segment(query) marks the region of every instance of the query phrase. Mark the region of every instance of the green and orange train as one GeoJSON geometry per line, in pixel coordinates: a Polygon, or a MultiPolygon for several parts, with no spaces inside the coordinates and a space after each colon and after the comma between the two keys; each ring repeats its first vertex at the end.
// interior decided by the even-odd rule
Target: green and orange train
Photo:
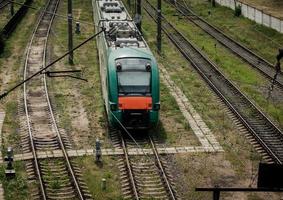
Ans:
{"type": "Polygon", "coordinates": [[[115,0],[100,0],[98,1],[93,1],[94,13],[94,20],[96,24],[96,31],[99,32],[101,27],[105,28],[104,33],[99,35],[97,40],[97,44],[99,52],[100,70],[103,96],[110,126],[131,129],[144,129],[156,126],[159,120],[160,101],[159,86],[159,75],[157,63],[147,44],[141,35],[132,19],[131,19],[122,2],[115,0]]]}

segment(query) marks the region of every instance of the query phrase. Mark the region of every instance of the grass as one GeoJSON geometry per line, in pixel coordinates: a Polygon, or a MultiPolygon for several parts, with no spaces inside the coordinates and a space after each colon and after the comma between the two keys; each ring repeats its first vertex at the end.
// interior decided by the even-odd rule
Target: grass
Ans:
{"type": "Polygon", "coordinates": [[[113,157],[109,156],[105,156],[103,157],[102,158],[102,163],[97,164],[95,161],[94,157],[84,157],[76,158],[76,162],[80,164],[81,170],[83,174],[83,177],[88,187],[91,192],[93,198],[99,200],[109,199],[110,200],[123,200],[122,195],[120,190],[121,186],[120,187],[119,171],[116,166],[117,159],[113,157]],[[103,177],[105,180],[106,178],[106,190],[103,190],[101,186],[103,177]]]}
{"type": "Polygon", "coordinates": [[[225,48],[218,42],[192,23],[188,22],[187,20],[178,18],[178,16],[173,16],[172,13],[176,10],[167,4],[163,4],[163,11],[168,20],[175,23],[177,20],[176,26],[188,39],[194,43],[207,54],[210,59],[216,63],[220,70],[225,74],[228,79],[232,80],[240,89],[242,91],[269,115],[270,115],[275,122],[281,127],[283,127],[283,102],[281,98],[282,97],[281,93],[277,98],[272,98],[268,99],[268,88],[271,84],[264,78],[255,70],[249,67],[249,65],[234,55],[227,49],[225,48]]]}
{"type": "MultiPolygon", "coordinates": [[[[0,56],[0,83],[1,81],[0,89],[1,93],[5,90],[7,90],[13,86],[21,80],[22,72],[20,71],[24,61],[25,55],[25,48],[29,41],[29,39],[33,30],[33,26],[36,21],[38,14],[35,10],[29,10],[27,14],[15,30],[11,35],[9,39],[7,39],[4,51],[0,56]]],[[[17,111],[18,107],[17,95],[18,95],[17,91],[12,91],[0,104],[0,109],[5,110],[6,116],[3,127],[3,147],[1,148],[6,148],[7,146],[11,146],[15,149],[15,153],[20,152],[19,145],[20,141],[19,130],[18,115],[17,111]]],[[[38,1],[32,5],[37,6],[42,5],[42,1],[38,1]]]]}
{"type": "MultiPolygon", "coordinates": [[[[49,81],[50,89],[53,93],[54,99],[54,103],[59,114],[60,127],[66,129],[71,135],[75,137],[74,141],[77,148],[85,148],[90,147],[94,144],[97,137],[105,137],[105,123],[103,102],[101,97],[100,84],[96,46],[92,40],[76,51],[74,53],[74,65],[69,65],[66,59],[52,67],[58,70],[66,69],[64,70],[77,69],[82,70],[82,78],[88,79],[88,82],[84,82],[79,80],[68,78],[54,78],[49,81]],[[81,116],[84,116],[85,124],[80,127],[77,126],[81,116]]],[[[83,23],[84,22],[92,23],[92,7],[90,2],[73,1],[73,17],[81,21],[81,34],[74,34],[74,47],[91,36],[94,32],[93,26],[83,23]]],[[[51,35],[50,45],[53,49],[53,53],[50,60],[52,60],[66,52],[67,48],[67,22],[60,18],[56,18],[53,27],[51,35]]],[[[57,13],[64,14],[67,8],[67,2],[61,2],[57,13]]],[[[80,74],[75,74],[73,75],[77,76],[80,74]]]]}
{"type": "MultiPolygon", "coordinates": [[[[1,9],[0,18],[0,30],[2,30],[2,29],[11,18],[10,9],[10,4],[5,7],[6,8],[1,9]]],[[[17,4],[14,4],[14,13],[15,13],[20,9],[21,5],[17,4]]],[[[21,0],[17,1],[17,3],[23,3],[26,1],[24,0],[21,0]]]]}
{"type": "MultiPolygon", "coordinates": [[[[165,68],[169,71],[171,77],[177,85],[186,95],[190,102],[192,102],[197,111],[203,116],[206,115],[208,119],[207,123],[212,129],[213,127],[210,119],[223,119],[223,113],[221,112],[218,117],[216,117],[218,108],[218,104],[213,102],[213,98],[215,101],[215,98],[207,87],[205,83],[201,80],[199,76],[184,59],[164,35],[163,40],[163,56],[161,57],[155,54],[159,62],[163,64],[165,68]],[[211,106],[208,110],[207,106],[211,106]],[[175,59],[169,59],[173,57],[175,59]]],[[[154,35],[156,35],[153,23],[149,23],[150,19],[146,16],[144,21],[148,23],[143,24],[144,31],[143,31],[151,48],[156,52],[154,35]]],[[[173,105],[169,100],[164,98],[164,102],[169,101],[167,105],[173,105]]],[[[217,126],[224,123],[217,123],[217,126]]],[[[166,106],[164,110],[168,109],[166,106]]]]}
{"type": "Polygon", "coordinates": [[[43,165],[47,172],[43,173],[43,180],[49,185],[46,187],[49,187],[57,191],[65,187],[66,183],[68,183],[70,179],[67,173],[63,173],[59,175],[53,172],[52,169],[52,168],[57,166],[57,167],[61,165],[62,166],[64,162],[62,159],[54,159],[50,160],[44,159],[46,160],[41,161],[42,167],[43,165]]]}
{"type": "Polygon", "coordinates": [[[15,169],[16,173],[16,177],[12,179],[6,179],[5,175],[5,171],[6,167],[5,164],[1,165],[0,168],[0,180],[4,189],[4,193],[5,197],[6,200],[25,200],[30,199],[28,188],[27,179],[27,175],[25,171],[25,166],[23,162],[14,162],[13,165],[15,169]]]}
{"type": "MultiPolygon", "coordinates": [[[[21,70],[25,56],[25,48],[29,41],[35,23],[38,15],[37,11],[29,10],[26,15],[11,35],[5,42],[6,43],[4,51],[0,56],[0,89],[1,93],[14,85],[21,80],[22,73],[21,70]]],[[[20,146],[19,124],[19,120],[17,111],[18,107],[17,95],[18,95],[17,91],[12,91],[0,104],[0,108],[6,111],[6,117],[3,126],[2,133],[3,145],[1,148],[3,152],[8,146],[12,146],[14,149],[14,153],[18,153],[21,151],[20,146]]],[[[17,200],[30,199],[27,180],[27,176],[25,172],[25,167],[23,162],[14,162],[16,173],[16,178],[10,180],[6,180],[4,172],[5,168],[5,164],[0,166],[0,179],[4,189],[5,199],[10,200],[17,200]]],[[[38,1],[31,4],[34,6],[42,6],[44,1],[38,1]]],[[[1,14],[1,23],[3,19],[1,14]]]]}
{"type": "Polygon", "coordinates": [[[283,34],[280,33],[272,29],[258,24],[246,18],[242,17],[234,17],[234,11],[225,7],[219,6],[214,8],[206,1],[191,0],[187,0],[188,5],[193,8],[194,11],[201,16],[230,36],[236,40],[240,42],[266,59],[270,62],[274,64],[276,60],[275,57],[278,52],[278,48],[282,48],[281,43],[283,39],[283,34]],[[228,17],[222,17],[226,15],[228,17]],[[211,14],[208,13],[209,10],[211,14]]]}
{"type": "Polygon", "coordinates": [[[4,141],[2,148],[2,152],[5,152],[8,146],[12,146],[14,151],[15,152],[19,152],[21,151],[20,146],[20,142],[19,125],[19,121],[17,117],[17,107],[18,105],[16,101],[10,101],[6,103],[5,112],[6,113],[5,120],[5,124],[3,129],[4,141]],[[9,132],[6,131],[10,130],[9,131],[9,132]]]}
{"type": "MultiPolygon", "coordinates": [[[[177,103],[173,96],[171,96],[168,88],[160,81],[160,100],[161,104],[160,117],[160,122],[157,128],[153,130],[150,133],[159,139],[159,141],[162,141],[166,143],[166,145],[181,146],[187,146],[196,145],[196,146],[200,144],[180,110],[177,103]],[[179,139],[182,138],[182,140],[179,139]]],[[[152,29],[152,24],[146,23],[143,22],[142,27],[143,25],[143,35],[149,45],[151,50],[157,55],[157,50],[155,46],[155,36],[154,38],[155,33],[152,29]]],[[[124,3],[125,6],[129,6],[125,2],[124,3]]],[[[130,12],[132,10],[127,10],[130,12]]]]}
{"type": "MultiPolygon", "coordinates": [[[[89,128],[87,133],[91,137],[87,139],[89,144],[93,144],[96,137],[101,137],[104,141],[104,147],[109,147],[105,133],[99,134],[95,133],[91,133],[91,130],[97,129],[97,127],[105,127],[106,125],[105,121],[106,119],[103,114],[104,110],[100,89],[100,81],[96,51],[93,44],[84,46],[82,50],[75,53],[75,59],[76,57],[74,68],[80,68],[84,70],[84,75],[90,82],[81,84],[77,82],[69,79],[52,80],[51,87],[53,92],[55,89],[55,98],[54,102],[56,103],[60,116],[61,125],[68,130],[79,131],[73,126],[69,107],[73,107],[77,105],[77,101],[74,101],[68,97],[76,98],[80,98],[84,109],[87,113],[88,119],[90,123],[88,124],[89,128]],[[72,94],[71,89],[77,91],[77,95],[72,94]]],[[[180,135],[189,135],[186,145],[197,144],[196,140],[180,111],[174,99],[168,93],[170,92],[161,84],[161,98],[162,104],[161,113],[161,124],[154,130],[156,136],[165,140],[169,144],[178,145],[180,135]]],[[[61,46],[66,46],[66,34],[65,23],[57,19],[55,24],[57,37],[53,39],[55,54],[59,54],[57,52],[62,50],[61,46]],[[60,43],[64,45],[58,45],[58,39],[60,43]]],[[[84,12],[90,8],[88,4],[73,6],[78,9],[78,10],[73,13],[79,15],[81,21],[90,21],[91,15],[84,12]],[[82,8],[83,12],[78,11],[82,8]]],[[[83,34],[79,36],[75,35],[78,44],[80,37],[87,35],[86,33],[90,34],[93,30],[86,26],[83,30],[83,34]]],[[[65,62],[59,64],[60,68],[64,66],[66,69],[70,68],[65,62]]],[[[61,9],[64,10],[64,2],[61,9]]]]}
{"type": "MultiPolygon", "coordinates": [[[[207,193],[198,193],[194,191],[195,187],[220,185],[223,186],[242,184],[249,184],[251,176],[256,172],[258,163],[262,157],[256,152],[245,138],[240,135],[225,111],[219,103],[217,99],[208,88],[204,82],[190,65],[180,54],[164,35],[162,44],[163,52],[161,58],[156,52],[155,41],[156,31],[154,22],[145,13],[143,16],[143,32],[145,37],[159,62],[165,67],[176,84],[181,89],[212,131],[223,148],[225,152],[222,154],[218,154],[196,153],[192,155],[175,155],[177,165],[175,169],[180,175],[180,181],[178,178],[178,189],[182,194],[184,199],[207,199],[212,197],[207,193]]],[[[263,195],[255,194],[251,197],[246,198],[251,199],[255,197],[259,198],[263,195]]],[[[231,197],[231,194],[224,194],[225,197],[231,197]]],[[[180,136],[180,141],[184,138],[180,136]]],[[[163,98],[163,101],[169,101],[163,98]]],[[[236,195],[235,199],[239,198],[236,195]]]]}
{"type": "Polygon", "coordinates": [[[184,117],[179,108],[173,96],[171,96],[168,88],[162,83],[160,85],[161,102],[160,121],[158,127],[152,130],[151,129],[151,134],[155,137],[161,142],[163,142],[167,145],[178,146],[196,146],[200,145],[200,144],[190,127],[187,121],[184,117]]]}

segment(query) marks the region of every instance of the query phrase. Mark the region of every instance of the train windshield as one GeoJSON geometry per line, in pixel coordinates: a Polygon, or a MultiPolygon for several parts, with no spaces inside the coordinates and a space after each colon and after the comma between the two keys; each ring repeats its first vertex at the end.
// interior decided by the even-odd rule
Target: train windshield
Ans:
{"type": "Polygon", "coordinates": [[[118,82],[118,87],[119,95],[150,95],[150,90],[151,68],[151,64],[150,60],[146,59],[136,58],[126,58],[122,59],[117,59],[116,62],[116,66],[118,82]]]}

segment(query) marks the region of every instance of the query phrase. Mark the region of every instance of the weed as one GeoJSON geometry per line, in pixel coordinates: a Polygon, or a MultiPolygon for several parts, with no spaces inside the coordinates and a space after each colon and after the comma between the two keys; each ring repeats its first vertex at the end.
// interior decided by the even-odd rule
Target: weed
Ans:
{"type": "Polygon", "coordinates": [[[0,179],[2,184],[4,188],[5,199],[10,200],[19,200],[28,199],[28,189],[24,165],[22,162],[14,162],[14,167],[16,171],[16,177],[12,179],[6,179],[5,174],[5,170],[6,166],[5,165],[1,165],[0,168],[0,179]]]}

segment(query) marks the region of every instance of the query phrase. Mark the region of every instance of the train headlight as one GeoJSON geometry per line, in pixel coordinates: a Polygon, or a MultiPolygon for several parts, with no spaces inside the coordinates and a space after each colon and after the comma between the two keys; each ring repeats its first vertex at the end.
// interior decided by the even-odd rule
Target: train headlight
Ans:
{"type": "Polygon", "coordinates": [[[121,63],[117,62],[116,66],[116,70],[119,71],[123,70],[122,69],[122,67],[121,63]]]}
{"type": "Polygon", "coordinates": [[[148,62],[146,65],[146,71],[151,71],[151,66],[148,62]]]}

